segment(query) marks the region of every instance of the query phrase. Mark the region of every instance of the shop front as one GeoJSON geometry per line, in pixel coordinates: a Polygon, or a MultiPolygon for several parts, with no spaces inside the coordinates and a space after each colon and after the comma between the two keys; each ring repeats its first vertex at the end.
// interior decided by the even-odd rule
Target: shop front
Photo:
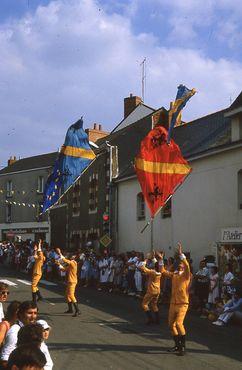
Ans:
{"type": "Polygon", "coordinates": [[[221,238],[218,244],[218,260],[220,273],[224,275],[226,264],[230,264],[232,268],[233,274],[240,280],[242,280],[242,227],[231,227],[229,228],[225,228],[221,230],[221,238]]]}
{"type": "Polygon", "coordinates": [[[49,228],[47,227],[38,227],[36,228],[20,228],[2,229],[2,240],[5,241],[10,241],[14,242],[25,241],[29,239],[33,241],[37,241],[40,239],[44,240],[48,242],[49,240],[49,228]]]}

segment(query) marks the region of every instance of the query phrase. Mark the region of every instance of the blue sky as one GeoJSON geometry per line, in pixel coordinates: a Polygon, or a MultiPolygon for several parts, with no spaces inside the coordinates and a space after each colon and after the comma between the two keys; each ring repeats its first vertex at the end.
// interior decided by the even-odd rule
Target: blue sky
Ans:
{"type": "Polygon", "coordinates": [[[54,151],[62,144],[68,126],[83,115],[85,127],[90,127],[95,122],[101,123],[106,130],[111,130],[123,117],[123,98],[131,93],[141,95],[141,73],[140,64],[145,56],[147,60],[147,71],[145,103],[155,108],[162,106],[168,107],[176,92],[177,84],[184,83],[190,88],[195,87],[198,92],[191,100],[184,111],[183,120],[191,120],[202,115],[227,107],[242,90],[242,5],[240,0],[99,0],[0,0],[0,7],[0,135],[0,166],[4,166],[10,154],[22,157],[54,151]]]}

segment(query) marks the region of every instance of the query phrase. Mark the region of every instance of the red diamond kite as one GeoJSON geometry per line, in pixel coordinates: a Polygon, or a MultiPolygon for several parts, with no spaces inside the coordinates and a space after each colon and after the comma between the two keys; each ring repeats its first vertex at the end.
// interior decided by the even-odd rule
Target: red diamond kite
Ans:
{"type": "Polygon", "coordinates": [[[191,171],[191,168],[183,157],[179,147],[172,139],[168,145],[167,142],[167,136],[168,134],[165,128],[161,126],[155,126],[142,141],[140,151],[135,160],[135,167],[138,179],[145,199],[150,209],[152,219],[159,209],[164,206],[169,197],[174,193],[178,185],[182,183],[191,171]]]}

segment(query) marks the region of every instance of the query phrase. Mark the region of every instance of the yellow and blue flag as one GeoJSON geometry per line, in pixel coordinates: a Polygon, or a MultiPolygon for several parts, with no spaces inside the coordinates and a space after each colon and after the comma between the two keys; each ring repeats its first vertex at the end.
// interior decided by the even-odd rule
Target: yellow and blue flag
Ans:
{"type": "Polygon", "coordinates": [[[181,112],[181,111],[185,106],[188,101],[196,92],[195,88],[191,90],[187,88],[187,87],[183,85],[180,85],[179,84],[175,102],[173,103],[171,108],[169,112],[169,128],[167,140],[168,144],[170,142],[172,129],[173,129],[181,112]]]}
{"type": "Polygon", "coordinates": [[[60,152],[54,166],[53,171],[48,178],[45,186],[43,199],[42,212],[43,213],[56,203],[63,194],[70,188],[83,172],[95,158],[95,154],[90,147],[87,134],[83,129],[83,120],[81,119],[69,127],[66,135],[64,144],[61,148],[60,152]]]}

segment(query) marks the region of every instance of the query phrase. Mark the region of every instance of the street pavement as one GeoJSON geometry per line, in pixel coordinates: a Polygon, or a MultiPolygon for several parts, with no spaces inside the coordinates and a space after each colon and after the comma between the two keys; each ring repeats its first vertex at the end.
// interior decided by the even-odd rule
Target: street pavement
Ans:
{"type": "MultiPolygon", "coordinates": [[[[75,318],[63,313],[67,309],[63,297],[64,287],[63,283],[53,284],[42,280],[40,287],[45,300],[39,303],[39,317],[45,319],[51,325],[52,329],[48,342],[49,349],[54,363],[54,370],[90,370],[94,369],[101,370],[111,369],[116,370],[156,369],[163,370],[188,370],[212,369],[231,370],[242,370],[242,326],[238,327],[232,324],[227,327],[217,327],[211,324],[208,320],[199,318],[196,313],[189,313],[186,320],[187,336],[187,356],[179,357],[174,354],[167,353],[166,349],[173,345],[167,325],[168,308],[163,306],[160,308],[161,316],[161,325],[147,327],[144,323],[144,316],[140,306],[140,300],[130,297],[117,294],[100,292],[90,288],[78,288],[78,293],[80,304],[81,316],[75,318]]],[[[31,300],[31,288],[29,279],[26,275],[14,272],[0,266],[0,280],[6,279],[13,284],[10,288],[10,300],[31,300]]]]}

